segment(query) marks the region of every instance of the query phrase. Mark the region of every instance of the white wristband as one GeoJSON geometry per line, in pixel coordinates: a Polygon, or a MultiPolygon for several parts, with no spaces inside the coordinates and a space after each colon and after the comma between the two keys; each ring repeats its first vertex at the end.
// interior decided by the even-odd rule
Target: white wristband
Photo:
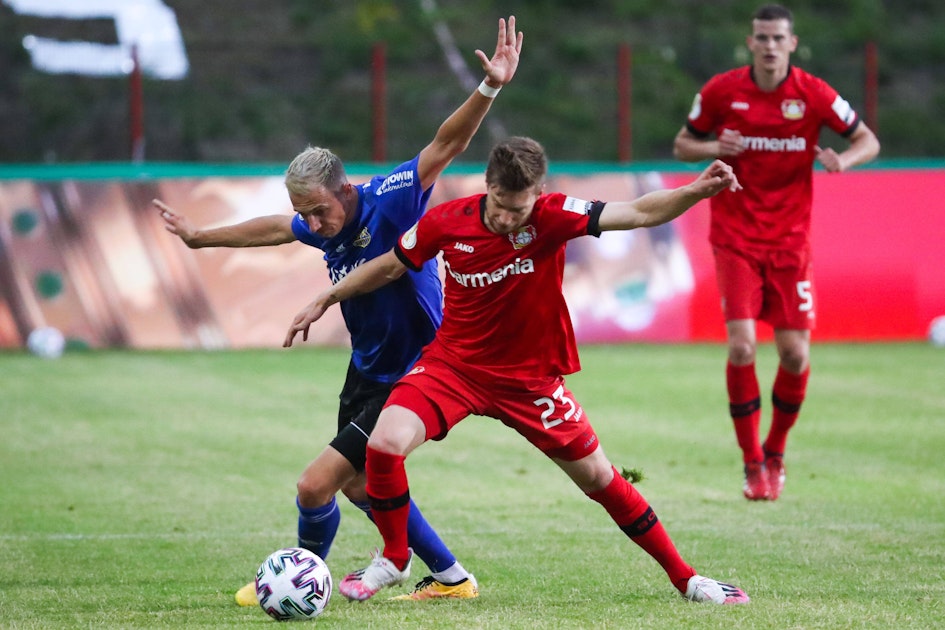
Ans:
{"type": "Polygon", "coordinates": [[[478,91],[484,96],[488,98],[495,98],[501,89],[501,87],[498,88],[489,86],[484,79],[478,87],[478,91]]]}

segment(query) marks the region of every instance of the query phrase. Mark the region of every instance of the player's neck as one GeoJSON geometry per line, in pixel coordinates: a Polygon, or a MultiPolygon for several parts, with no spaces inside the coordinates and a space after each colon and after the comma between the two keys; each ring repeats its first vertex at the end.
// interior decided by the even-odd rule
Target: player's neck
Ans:
{"type": "Polygon", "coordinates": [[[359,202],[359,195],[355,186],[347,186],[342,192],[340,198],[345,214],[344,225],[346,226],[353,221],[357,214],[359,202]]]}
{"type": "Polygon", "coordinates": [[[790,71],[790,63],[782,68],[772,69],[760,69],[756,66],[752,66],[752,78],[761,91],[766,92],[774,92],[787,77],[790,71]]]}

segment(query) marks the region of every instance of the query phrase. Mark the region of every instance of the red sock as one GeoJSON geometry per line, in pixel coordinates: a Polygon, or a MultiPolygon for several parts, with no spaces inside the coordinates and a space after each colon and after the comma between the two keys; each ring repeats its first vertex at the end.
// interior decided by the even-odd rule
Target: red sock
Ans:
{"type": "Polygon", "coordinates": [[[367,478],[366,490],[370,499],[373,519],[385,543],[383,555],[400,569],[404,569],[409,559],[407,535],[407,524],[410,508],[409,488],[404,463],[406,457],[376,450],[368,445],[365,470],[367,478]]]}
{"type": "Polygon", "coordinates": [[[614,477],[610,484],[602,490],[586,495],[593,500],[601,504],[615,522],[628,537],[656,560],[666,572],[674,586],[684,594],[690,577],[696,574],[695,570],[682,559],[669,536],[646,500],[629,481],[625,479],[614,469],[614,477]]]}
{"type": "Polygon", "coordinates": [[[733,421],[737,442],[743,453],[743,459],[745,463],[763,460],[763,454],[759,439],[759,429],[761,413],[761,405],[760,390],[755,370],[755,364],[736,366],[729,362],[726,368],[726,380],[729,399],[729,410],[733,421]]]}
{"type": "Polygon", "coordinates": [[[764,446],[767,452],[775,454],[784,454],[788,433],[795,423],[806,394],[806,388],[810,370],[809,366],[800,374],[793,374],[780,366],[773,386],[772,395],[773,410],[771,427],[764,446]]]}

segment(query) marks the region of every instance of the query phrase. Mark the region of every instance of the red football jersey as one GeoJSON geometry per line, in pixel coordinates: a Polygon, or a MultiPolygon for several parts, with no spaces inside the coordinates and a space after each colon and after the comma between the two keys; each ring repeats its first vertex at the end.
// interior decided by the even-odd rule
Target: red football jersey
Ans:
{"type": "Polygon", "coordinates": [[[710,241],[714,244],[741,247],[753,246],[797,248],[809,245],[810,219],[812,200],[812,171],[819,134],[822,127],[827,126],[842,135],[850,134],[858,123],[857,115],[846,101],[826,82],[792,65],[786,78],[774,92],[762,92],[752,78],[750,65],[717,75],[708,81],[696,97],[687,122],[688,129],[697,136],[718,135],[725,129],[739,131],[744,139],[745,151],[739,156],[722,158],[731,165],[744,190],[735,192],[723,191],[710,200],[711,216],[710,241]]]}
{"type": "Polygon", "coordinates": [[[512,378],[559,376],[576,372],[580,367],[573,329],[562,289],[566,241],[588,234],[590,203],[555,193],[539,196],[528,223],[513,234],[498,235],[488,231],[482,219],[487,196],[478,195],[447,202],[429,210],[414,227],[402,236],[395,249],[402,262],[415,269],[442,251],[445,268],[444,319],[431,346],[462,364],[482,368],[512,378]]]}

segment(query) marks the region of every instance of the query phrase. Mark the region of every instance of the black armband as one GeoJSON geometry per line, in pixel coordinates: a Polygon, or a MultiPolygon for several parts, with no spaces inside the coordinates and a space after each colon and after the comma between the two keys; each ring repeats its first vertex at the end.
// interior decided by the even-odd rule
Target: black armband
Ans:
{"type": "Polygon", "coordinates": [[[839,135],[844,138],[849,138],[853,133],[860,125],[861,119],[858,117],[850,127],[839,135]]]}
{"type": "Polygon", "coordinates": [[[592,236],[599,237],[601,233],[599,222],[600,215],[607,202],[596,201],[591,202],[590,207],[587,213],[589,217],[587,228],[587,234],[592,236]]]}
{"type": "Polygon", "coordinates": [[[704,132],[693,127],[690,122],[686,122],[686,127],[690,134],[694,136],[698,139],[704,139],[708,138],[711,134],[711,132],[704,132]]]}
{"type": "Polygon", "coordinates": [[[408,269],[415,272],[420,271],[421,267],[415,266],[413,262],[404,254],[398,241],[394,247],[394,252],[399,261],[405,265],[408,269]]]}

